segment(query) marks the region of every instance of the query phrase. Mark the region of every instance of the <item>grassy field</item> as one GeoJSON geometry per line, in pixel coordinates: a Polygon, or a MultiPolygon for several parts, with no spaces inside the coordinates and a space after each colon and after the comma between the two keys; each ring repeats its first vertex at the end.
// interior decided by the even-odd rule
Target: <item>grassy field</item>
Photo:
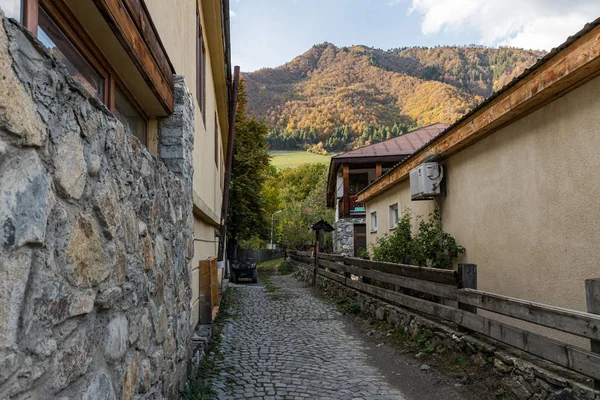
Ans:
{"type": "Polygon", "coordinates": [[[288,168],[293,168],[305,163],[314,163],[329,164],[331,156],[325,156],[307,152],[302,150],[292,151],[273,150],[269,152],[272,157],[271,163],[279,169],[288,168]]]}

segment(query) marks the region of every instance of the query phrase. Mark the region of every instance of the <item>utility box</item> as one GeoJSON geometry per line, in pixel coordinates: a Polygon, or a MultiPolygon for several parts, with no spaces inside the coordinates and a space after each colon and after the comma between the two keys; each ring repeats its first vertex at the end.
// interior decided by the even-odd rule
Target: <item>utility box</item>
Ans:
{"type": "Polygon", "coordinates": [[[441,188],[441,184],[443,177],[443,167],[434,161],[422,164],[410,171],[409,177],[410,181],[411,200],[425,200],[434,198],[442,195],[441,188]]]}

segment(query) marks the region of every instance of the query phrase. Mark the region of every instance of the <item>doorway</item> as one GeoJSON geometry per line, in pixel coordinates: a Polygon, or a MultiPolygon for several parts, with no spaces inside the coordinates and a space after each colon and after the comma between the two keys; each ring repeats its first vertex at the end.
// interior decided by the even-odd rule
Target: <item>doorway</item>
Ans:
{"type": "Polygon", "coordinates": [[[357,257],[362,253],[365,253],[361,249],[366,251],[367,247],[366,228],[366,224],[354,224],[354,256],[357,257]]]}

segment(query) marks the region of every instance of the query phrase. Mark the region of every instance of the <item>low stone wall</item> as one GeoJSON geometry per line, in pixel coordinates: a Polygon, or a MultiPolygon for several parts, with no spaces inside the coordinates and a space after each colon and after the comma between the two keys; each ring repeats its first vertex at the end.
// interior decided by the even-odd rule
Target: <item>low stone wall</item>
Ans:
{"type": "MultiPolygon", "coordinates": [[[[396,328],[404,328],[409,338],[413,339],[424,336],[429,339],[435,337],[447,349],[468,354],[475,365],[485,371],[495,374],[503,382],[500,397],[512,398],[522,400],[537,399],[566,400],[575,399],[596,400],[600,398],[591,388],[589,379],[580,375],[550,363],[532,357],[524,353],[478,335],[469,335],[459,331],[455,325],[425,317],[377,299],[322,276],[317,276],[317,289],[333,297],[340,297],[355,301],[360,305],[361,313],[369,317],[385,322],[396,328]]],[[[293,263],[297,269],[295,275],[298,279],[310,283],[313,278],[313,272],[298,263],[293,263]]]]}
{"type": "Polygon", "coordinates": [[[340,219],[334,223],[333,239],[334,249],[334,253],[343,254],[349,256],[354,256],[354,224],[365,224],[365,218],[348,218],[346,219],[340,219]]]}
{"type": "Polygon", "coordinates": [[[177,398],[186,381],[191,350],[191,291],[189,273],[193,249],[192,196],[193,102],[182,78],[176,77],[176,107],[174,115],[160,122],[159,161],[136,138],[125,133],[124,128],[105,107],[68,74],[60,62],[26,31],[0,13],[0,398],[65,398],[88,399],[177,398]]]}

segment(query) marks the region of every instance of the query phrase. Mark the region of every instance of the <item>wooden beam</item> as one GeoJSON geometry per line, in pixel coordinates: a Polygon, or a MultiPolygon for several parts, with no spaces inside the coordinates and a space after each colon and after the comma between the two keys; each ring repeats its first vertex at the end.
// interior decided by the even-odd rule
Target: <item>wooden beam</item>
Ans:
{"type": "Polygon", "coordinates": [[[587,338],[600,340],[600,316],[596,316],[590,313],[581,312],[523,300],[491,293],[468,289],[458,290],[458,301],[465,304],[515,318],[587,338]]]}
{"type": "Polygon", "coordinates": [[[446,284],[394,274],[387,273],[371,269],[366,269],[354,266],[346,265],[321,259],[319,259],[319,265],[334,270],[367,278],[381,282],[434,295],[453,300],[457,300],[457,289],[456,284],[446,284]]]}
{"type": "Polygon", "coordinates": [[[343,217],[349,217],[350,213],[350,208],[349,185],[349,164],[344,162],[343,167],[343,217]]]}
{"type": "Polygon", "coordinates": [[[346,279],[344,276],[333,273],[322,269],[318,269],[318,274],[338,282],[342,284],[345,284],[346,279]]]}
{"type": "Polygon", "coordinates": [[[456,285],[457,281],[456,272],[452,270],[445,270],[433,268],[383,262],[368,260],[352,257],[345,257],[344,263],[357,266],[368,269],[376,270],[387,273],[415,278],[435,282],[456,285]]]}
{"type": "Polygon", "coordinates": [[[600,75],[600,27],[595,27],[514,85],[499,93],[494,99],[478,108],[447,133],[399,165],[394,170],[360,194],[359,201],[364,202],[388,189],[397,183],[407,179],[409,172],[434,154],[441,159],[445,159],[506,126],[529,114],[600,75]]]}
{"type": "Polygon", "coordinates": [[[376,179],[379,179],[382,175],[382,164],[381,162],[377,162],[376,165],[376,179]]]}
{"type": "MultiPolygon", "coordinates": [[[[459,264],[458,269],[458,287],[462,289],[477,289],[477,266],[474,264],[459,264]]],[[[470,304],[465,304],[459,301],[458,308],[465,311],[473,313],[477,313],[477,307],[470,304]]]]}
{"type": "MultiPolygon", "coordinates": [[[[139,31],[123,0],[93,0],[102,15],[121,44],[127,52],[146,82],[157,97],[159,101],[167,113],[172,113],[174,109],[174,80],[172,70],[170,76],[164,76],[160,66],[154,58],[152,54],[153,51],[157,53],[163,52],[163,48],[155,48],[151,51],[148,47],[152,45],[151,40],[144,36],[144,32],[139,31]]],[[[147,21],[151,19],[147,14],[147,21]]]]}
{"type": "Polygon", "coordinates": [[[343,261],[343,259],[344,257],[340,255],[324,253],[321,253],[319,256],[319,260],[339,261],[343,261]]]}

